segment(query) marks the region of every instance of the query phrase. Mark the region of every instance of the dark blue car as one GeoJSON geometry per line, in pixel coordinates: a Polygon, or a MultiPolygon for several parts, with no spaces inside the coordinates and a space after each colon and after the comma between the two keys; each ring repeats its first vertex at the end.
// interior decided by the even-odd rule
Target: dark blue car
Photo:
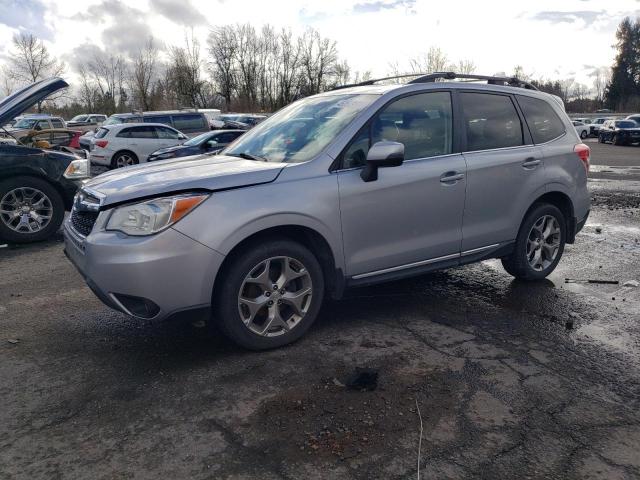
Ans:
{"type": "Polygon", "coordinates": [[[180,145],[160,149],[154,152],[148,157],[147,162],[196,155],[206,153],[215,153],[223,149],[241,135],[247,131],[244,130],[218,130],[204,133],[193,138],[180,145]]]}

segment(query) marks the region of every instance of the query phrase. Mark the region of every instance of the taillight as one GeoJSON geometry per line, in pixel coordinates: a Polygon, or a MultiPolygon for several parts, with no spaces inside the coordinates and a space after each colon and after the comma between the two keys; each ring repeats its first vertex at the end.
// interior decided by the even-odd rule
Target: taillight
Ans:
{"type": "Polygon", "coordinates": [[[109,141],[103,140],[98,140],[94,142],[96,146],[101,147],[99,148],[104,148],[107,146],[108,142],[109,141]]]}
{"type": "Polygon", "coordinates": [[[586,145],[581,143],[574,146],[574,151],[583,163],[586,171],[589,172],[590,166],[590,147],[586,145]]]}

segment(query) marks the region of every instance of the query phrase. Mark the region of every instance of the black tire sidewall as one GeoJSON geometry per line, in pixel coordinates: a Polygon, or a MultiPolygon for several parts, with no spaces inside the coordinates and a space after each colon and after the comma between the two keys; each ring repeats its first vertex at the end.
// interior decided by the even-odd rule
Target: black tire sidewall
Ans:
{"type": "Polygon", "coordinates": [[[517,238],[516,247],[514,254],[519,256],[518,262],[525,267],[525,273],[524,278],[531,280],[539,280],[547,277],[555,269],[563,254],[567,236],[566,233],[566,220],[563,214],[556,206],[549,204],[541,204],[529,212],[522,225],[517,238]],[[546,215],[550,215],[554,216],[560,225],[561,233],[561,239],[558,253],[554,261],[545,270],[539,271],[532,268],[528,261],[526,250],[527,242],[530,230],[536,221],[546,215]]]}
{"type": "Polygon", "coordinates": [[[216,289],[213,299],[213,319],[215,323],[225,335],[241,346],[251,350],[262,350],[276,348],[294,342],[304,335],[316,319],[322,304],[324,293],[324,280],[321,266],[315,256],[305,247],[298,243],[287,240],[274,240],[251,246],[234,255],[227,266],[222,270],[216,281],[220,283],[220,288],[216,289]],[[263,337],[252,332],[244,325],[238,312],[237,297],[241,286],[247,274],[259,263],[268,258],[278,256],[288,256],[300,261],[310,273],[313,286],[312,301],[307,313],[297,326],[288,333],[275,337],[263,337]]]}
{"type": "Polygon", "coordinates": [[[43,192],[50,199],[53,210],[53,214],[50,222],[45,228],[35,233],[19,233],[10,229],[0,219],[0,238],[11,243],[29,243],[43,240],[55,234],[60,227],[64,218],[65,209],[64,202],[61,195],[51,184],[44,180],[39,178],[27,176],[19,176],[0,181],[0,199],[2,199],[7,192],[16,188],[23,187],[35,188],[43,192]]]}

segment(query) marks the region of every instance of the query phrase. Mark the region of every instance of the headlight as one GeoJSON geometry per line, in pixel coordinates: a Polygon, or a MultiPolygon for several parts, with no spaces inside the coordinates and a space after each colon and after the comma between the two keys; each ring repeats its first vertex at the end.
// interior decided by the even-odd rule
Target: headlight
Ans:
{"type": "Polygon", "coordinates": [[[88,159],[77,159],[79,160],[74,160],[69,164],[64,173],[64,177],[68,179],[81,179],[90,177],[90,164],[88,159]]]}
{"type": "Polygon", "coordinates": [[[153,235],[175,223],[185,216],[206,199],[210,195],[197,193],[199,194],[188,194],[159,198],[136,204],[116,207],[107,220],[106,231],[120,231],[128,235],[138,236],[153,235]]]}

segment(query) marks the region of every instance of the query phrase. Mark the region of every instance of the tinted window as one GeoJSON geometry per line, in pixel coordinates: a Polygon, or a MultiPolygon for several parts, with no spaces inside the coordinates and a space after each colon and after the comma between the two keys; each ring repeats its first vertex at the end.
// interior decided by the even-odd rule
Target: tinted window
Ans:
{"type": "Polygon", "coordinates": [[[522,96],[518,95],[517,98],[519,104],[523,112],[534,142],[536,144],[548,142],[562,135],[565,131],[564,125],[549,103],[543,100],[535,98],[522,96]]]}
{"type": "Polygon", "coordinates": [[[220,134],[213,138],[215,140],[219,143],[224,144],[230,143],[234,140],[239,136],[239,133],[235,132],[228,132],[220,134]]]}
{"type": "Polygon", "coordinates": [[[616,123],[616,127],[623,128],[633,128],[637,127],[637,124],[633,121],[617,121],[616,123]]]}
{"type": "Polygon", "coordinates": [[[40,120],[42,121],[38,121],[35,127],[35,130],[43,130],[51,128],[49,126],[49,125],[48,121],[44,120],[40,120]]]}
{"type": "Polygon", "coordinates": [[[151,126],[140,126],[138,127],[132,127],[123,129],[117,136],[118,137],[130,138],[151,139],[156,138],[155,133],[155,128],[151,126]]]}
{"type": "Polygon", "coordinates": [[[62,122],[58,119],[52,119],[51,123],[52,123],[53,128],[64,128],[64,126],[62,122]]]}
{"type": "Polygon", "coordinates": [[[380,141],[392,141],[404,144],[405,148],[405,159],[410,160],[448,154],[452,152],[452,125],[451,98],[449,92],[434,92],[408,96],[395,101],[387,106],[380,112],[373,117],[371,124],[358,133],[346,151],[344,157],[343,168],[351,168],[364,165],[369,146],[380,141]]]}
{"type": "Polygon", "coordinates": [[[154,127],[158,138],[167,139],[178,139],[179,137],[179,133],[169,128],[161,127],[156,127],[158,126],[154,127]]]}
{"type": "Polygon", "coordinates": [[[173,126],[177,129],[181,131],[198,130],[203,130],[207,129],[205,121],[203,116],[199,114],[184,114],[182,115],[173,115],[173,126]]]}
{"type": "MultiPolygon", "coordinates": [[[[99,128],[96,133],[95,132],[94,138],[102,138],[106,136],[109,131],[108,129],[104,128],[99,128]]],[[[117,136],[122,136],[124,135],[120,135],[124,132],[124,130],[117,136]]],[[[127,130],[129,129],[124,129],[127,130]]]]}
{"type": "Polygon", "coordinates": [[[158,123],[167,125],[172,126],[171,119],[171,117],[167,115],[165,116],[159,116],[153,115],[151,116],[145,116],[144,118],[144,122],[147,123],[158,123]]]}
{"type": "Polygon", "coordinates": [[[467,137],[467,151],[483,150],[523,145],[523,132],[521,122],[513,103],[509,96],[480,93],[461,93],[461,98],[467,137]]]}

